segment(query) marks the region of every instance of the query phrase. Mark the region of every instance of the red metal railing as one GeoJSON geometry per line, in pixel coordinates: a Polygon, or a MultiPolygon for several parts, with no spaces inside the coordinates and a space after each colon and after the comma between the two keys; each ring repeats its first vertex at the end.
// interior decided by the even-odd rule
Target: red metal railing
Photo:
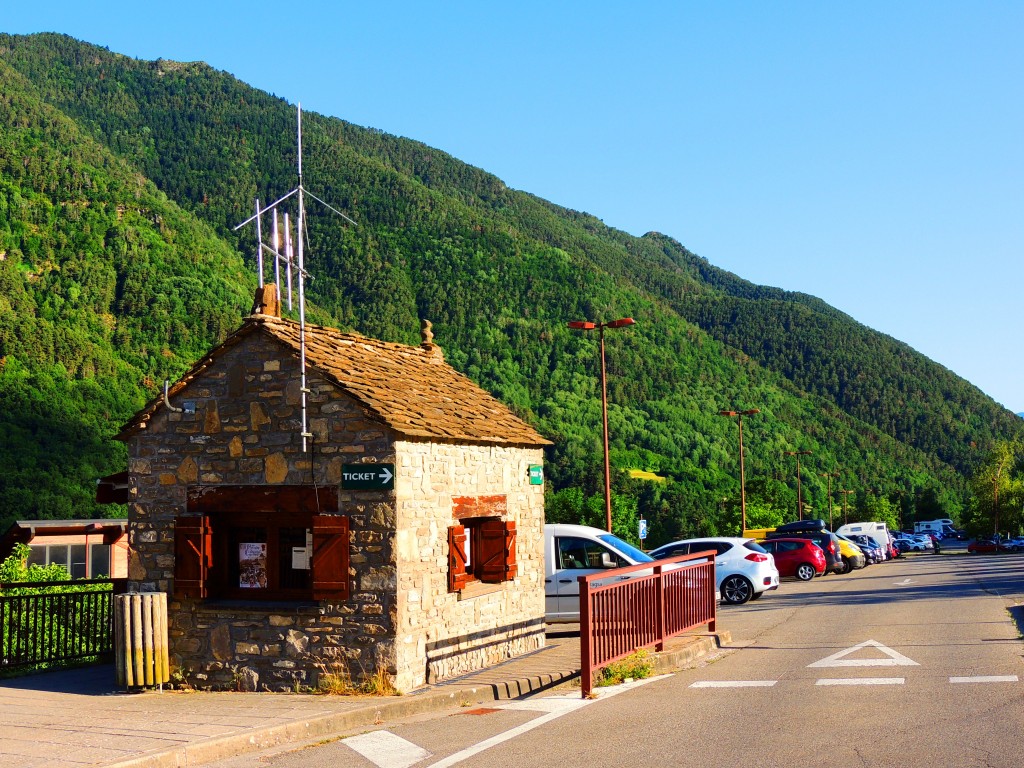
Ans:
{"type": "Polygon", "coordinates": [[[657,561],[652,564],[635,565],[579,577],[580,591],[581,682],[584,698],[592,693],[594,672],[641,649],[663,650],[665,640],[706,623],[710,632],[715,632],[717,602],[715,598],[716,586],[714,567],[715,551],[709,550],[657,561]]]}

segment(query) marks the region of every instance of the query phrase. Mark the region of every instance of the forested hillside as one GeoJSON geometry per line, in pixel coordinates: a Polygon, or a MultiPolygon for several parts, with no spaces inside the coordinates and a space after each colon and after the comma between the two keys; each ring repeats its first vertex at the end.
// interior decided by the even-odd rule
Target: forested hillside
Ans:
{"type": "MultiPolygon", "coordinates": [[[[748,489],[753,507],[771,515],[795,509],[794,466],[783,450],[811,450],[803,490],[817,514],[826,506],[824,471],[840,471],[836,484],[856,490],[857,504],[944,506],[955,515],[981,447],[1013,433],[1019,421],[968,383],[898,342],[865,327],[813,297],[752,285],[690,253],[672,238],[652,233],[640,239],[605,227],[600,220],[507,188],[498,178],[422,144],[312,113],[303,116],[306,186],[359,222],[355,227],[313,204],[309,222],[312,316],[320,321],[388,340],[416,343],[420,318],[430,319],[448,360],[511,406],[555,442],[545,469],[554,512],[574,506],[600,488],[600,402],[596,338],[567,330],[566,320],[634,316],[638,325],[608,334],[610,426],[618,506],[626,517],[639,511],[651,520],[653,537],[733,527],[738,494],[735,422],[716,416],[721,408],[758,407],[763,412],[746,423],[748,489]],[[629,481],[626,469],[656,469],[666,483],[629,481]]],[[[95,477],[124,468],[120,448],[108,438],[163,381],[180,373],[236,324],[251,302],[253,234],[230,229],[250,215],[255,199],[273,200],[295,185],[294,107],[203,64],[137,61],[64,36],[0,37],[0,426],[10,438],[0,445],[0,517],[11,518],[97,516],[89,501],[95,477]]]]}

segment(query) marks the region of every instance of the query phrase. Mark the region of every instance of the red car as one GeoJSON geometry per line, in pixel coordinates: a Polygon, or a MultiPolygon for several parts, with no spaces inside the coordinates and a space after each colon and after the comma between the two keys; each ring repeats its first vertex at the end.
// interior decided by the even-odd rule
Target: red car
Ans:
{"type": "Polygon", "coordinates": [[[774,538],[759,542],[763,548],[774,556],[776,566],[781,577],[795,576],[799,580],[808,581],[825,573],[826,567],[826,560],[823,550],[814,542],[808,539],[792,538],[774,538]]]}
{"type": "Polygon", "coordinates": [[[1005,551],[1005,548],[999,543],[991,539],[985,539],[981,540],[975,540],[968,544],[967,549],[968,553],[995,553],[1005,551]]]}

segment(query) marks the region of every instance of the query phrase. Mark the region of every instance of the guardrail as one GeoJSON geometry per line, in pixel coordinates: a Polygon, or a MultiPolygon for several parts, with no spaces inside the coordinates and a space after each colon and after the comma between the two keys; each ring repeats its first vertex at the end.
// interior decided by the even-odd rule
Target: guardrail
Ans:
{"type": "Polygon", "coordinates": [[[657,561],[652,564],[640,564],[579,577],[580,597],[581,679],[583,697],[589,696],[593,688],[593,675],[600,669],[641,649],[663,650],[665,640],[706,623],[710,632],[715,632],[717,604],[714,565],[716,551],[708,550],[657,561]]]}
{"type": "Polygon", "coordinates": [[[103,658],[113,651],[113,595],[125,591],[126,579],[93,579],[56,582],[13,582],[0,584],[0,670],[41,666],[59,666],[93,657],[103,658]]]}

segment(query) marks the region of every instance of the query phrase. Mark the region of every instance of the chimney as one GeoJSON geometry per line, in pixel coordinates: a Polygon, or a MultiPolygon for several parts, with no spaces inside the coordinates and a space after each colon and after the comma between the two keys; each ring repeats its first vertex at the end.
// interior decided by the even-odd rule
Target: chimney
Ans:
{"type": "Polygon", "coordinates": [[[280,304],[278,298],[276,284],[270,283],[256,289],[251,315],[265,315],[280,318],[280,304]]]}
{"type": "Polygon", "coordinates": [[[428,320],[422,318],[421,323],[421,348],[436,359],[442,361],[444,360],[443,350],[438,346],[433,343],[432,323],[428,320]]]}

